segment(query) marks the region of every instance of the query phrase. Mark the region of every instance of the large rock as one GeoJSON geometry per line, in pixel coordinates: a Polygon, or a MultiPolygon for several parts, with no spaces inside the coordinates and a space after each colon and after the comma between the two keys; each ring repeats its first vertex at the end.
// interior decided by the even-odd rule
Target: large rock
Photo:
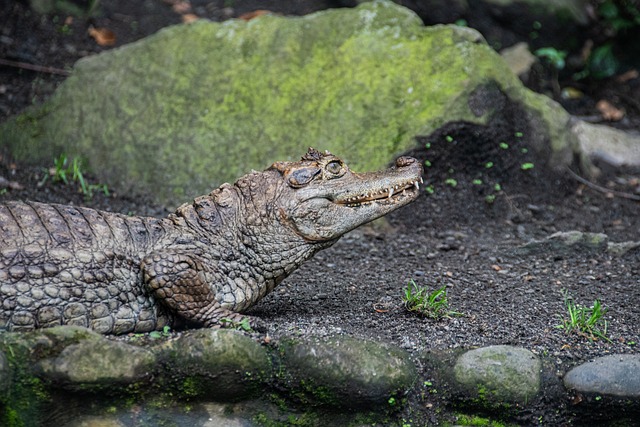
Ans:
{"type": "Polygon", "coordinates": [[[528,130],[523,137],[542,154],[552,148],[551,159],[556,165],[571,160],[576,138],[567,130],[568,114],[555,102],[526,90],[495,51],[490,48],[475,30],[456,26],[425,27],[414,13],[390,2],[374,1],[352,9],[329,10],[303,17],[264,16],[247,22],[238,20],[216,23],[204,21],[167,28],[139,42],[80,60],[71,75],[45,104],[20,115],[0,127],[0,145],[8,148],[18,160],[53,161],[61,152],[86,158],[99,179],[120,190],[143,190],[175,205],[256,168],[263,168],[273,161],[297,158],[310,146],[339,153],[356,170],[381,168],[395,155],[415,147],[414,136],[427,135],[449,122],[482,123],[511,114],[504,104],[491,101],[505,97],[509,104],[522,106],[520,113],[528,130]]]}
{"type": "Polygon", "coordinates": [[[389,408],[388,404],[396,404],[414,382],[417,376],[415,366],[404,351],[381,343],[344,336],[337,336],[326,340],[312,337],[299,341],[290,340],[281,346],[280,353],[283,367],[280,380],[306,403],[311,405],[318,404],[350,408],[367,407],[389,408]]]}

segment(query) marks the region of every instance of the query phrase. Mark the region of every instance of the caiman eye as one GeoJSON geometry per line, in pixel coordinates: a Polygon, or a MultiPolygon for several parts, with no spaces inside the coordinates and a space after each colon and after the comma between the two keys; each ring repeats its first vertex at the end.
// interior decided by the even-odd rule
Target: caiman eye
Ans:
{"type": "Polygon", "coordinates": [[[343,170],[343,168],[341,162],[337,161],[332,161],[327,164],[325,168],[327,172],[328,172],[333,175],[340,175],[343,170]]]}
{"type": "Polygon", "coordinates": [[[320,173],[320,169],[312,167],[297,169],[291,172],[288,177],[288,182],[290,186],[297,188],[306,185],[314,179],[314,177],[320,173]]]}

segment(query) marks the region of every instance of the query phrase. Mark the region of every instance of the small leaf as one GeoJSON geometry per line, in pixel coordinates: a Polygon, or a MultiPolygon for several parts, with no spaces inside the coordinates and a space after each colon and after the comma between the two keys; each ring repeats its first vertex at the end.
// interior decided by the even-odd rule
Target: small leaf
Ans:
{"type": "Polygon", "coordinates": [[[95,40],[98,45],[103,46],[111,46],[115,45],[116,41],[116,37],[114,33],[110,30],[102,27],[98,28],[91,26],[88,30],[88,34],[95,40]]]}

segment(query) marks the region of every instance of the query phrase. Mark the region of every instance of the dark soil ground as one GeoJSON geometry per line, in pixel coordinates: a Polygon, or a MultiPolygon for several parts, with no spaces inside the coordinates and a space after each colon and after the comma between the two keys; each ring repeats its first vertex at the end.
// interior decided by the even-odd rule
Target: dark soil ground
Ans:
{"type": "MultiPolygon", "coordinates": [[[[557,231],[575,230],[606,233],[612,241],[640,241],[639,202],[597,191],[576,181],[567,174],[552,171],[526,147],[526,133],[535,130],[491,129],[452,125],[438,134],[419,138],[413,155],[432,164],[426,169],[425,184],[429,189],[416,202],[389,216],[387,221],[360,228],[304,265],[250,312],[271,325],[269,334],[274,338],[286,334],[347,334],[390,342],[408,350],[419,360],[430,351],[500,344],[519,345],[547,358],[559,374],[594,357],[615,353],[638,353],[640,349],[640,251],[617,257],[601,252],[550,252],[524,256],[515,249],[533,239],[542,239],[557,231]],[[611,341],[591,340],[578,334],[568,334],[556,327],[565,313],[563,290],[578,303],[588,307],[598,298],[606,308],[607,334],[611,341]],[[436,321],[407,312],[401,298],[410,279],[432,290],[446,285],[450,309],[462,314],[436,321]],[[523,163],[533,163],[533,169],[522,170],[523,163]]],[[[0,0],[0,58],[66,70],[80,57],[104,50],[85,34],[89,24],[110,29],[117,34],[116,46],[128,43],[182,19],[165,1],[102,1],[102,15],[88,20],[34,15],[23,3],[0,0]]],[[[78,187],[43,179],[52,165],[18,166],[5,157],[0,163],[0,176],[13,183],[0,194],[0,200],[21,199],[80,204],[117,212],[164,216],[169,210],[139,198],[96,192],[90,200],[78,192],[78,187]]],[[[0,65],[0,119],[17,113],[33,102],[41,102],[65,77],[0,65]]],[[[228,19],[259,8],[289,14],[302,14],[337,5],[332,2],[307,0],[294,2],[258,1],[239,2],[192,1],[193,13],[216,20],[228,19]]],[[[618,126],[638,129],[640,111],[635,104],[640,84],[637,78],[582,88],[588,95],[573,112],[583,116],[600,117],[594,103],[604,95],[628,113],[618,126]]],[[[546,425],[574,425],[572,402],[568,400],[545,407],[544,397],[539,405],[520,414],[516,421],[523,425],[536,424],[540,416],[546,425]]],[[[637,196],[640,172],[606,170],[598,185],[637,196]]],[[[413,425],[441,420],[437,415],[447,403],[441,394],[426,393],[412,397],[425,411],[413,425]]],[[[425,371],[424,380],[438,381],[425,371]]]]}

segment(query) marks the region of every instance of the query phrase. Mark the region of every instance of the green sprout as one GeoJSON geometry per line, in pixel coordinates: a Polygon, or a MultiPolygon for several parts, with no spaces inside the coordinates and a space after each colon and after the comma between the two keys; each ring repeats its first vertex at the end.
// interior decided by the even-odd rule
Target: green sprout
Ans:
{"type": "Polygon", "coordinates": [[[499,145],[500,148],[505,150],[509,148],[509,145],[508,144],[504,142],[500,142],[499,145]]]}
{"type": "Polygon", "coordinates": [[[450,185],[452,187],[456,187],[458,183],[456,182],[458,181],[452,178],[449,178],[445,180],[445,184],[448,185],[450,185]]]}
{"type": "Polygon", "coordinates": [[[521,169],[524,170],[529,170],[534,168],[534,164],[529,162],[521,164],[521,169]]]}
{"type": "Polygon", "coordinates": [[[575,303],[566,290],[563,290],[564,303],[567,311],[566,316],[558,315],[561,319],[561,323],[555,328],[564,329],[567,334],[575,332],[587,338],[592,341],[598,338],[611,342],[611,340],[606,336],[608,323],[603,317],[607,310],[602,308],[600,301],[596,299],[591,307],[585,307],[575,303]],[[599,327],[602,323],[602,329],[599,327]]]}
{"type": "Polygon", "coordinates": [[[449,306],[446,289],[446,285],[431,292],[425,287],[419,287],[412,278],[405,289],[403,299],[405,307],[408,311],[414,312],[433,319],[439,319],[456,315],[460,315],[460,313],[449,310],[449,306]]]}
{"type": "Polygon", "coordinates": [[[477,185],[482,185],[483,183],[484,182],[480,179],[474,179],[472,182],[472,184],[477,185]]]}
{"type": "Polygon", "coordinates": [[[248,332],[252,331],[249,319],[246,316],[239,321],[235,321],[228,318],[224,318],[219,321],[226,327],[243,331],[248,332]]]}
{"type": "Polygon", "coordinates": [[[494,165],[494,163],[490,161],[485,163],[485,168],[487,168],[488,169],[493,167],[494,165]]]}
{"type": "Polygon", "coordinates": [[[82,193],[88,199],[92,199],[94,190],[101,190],[107,197],[109,194],[108,187],[104,184],[89,184],[86,180],[82,171],[82,161],[76,157],[70,163],[66,154],[61,154],[58,158],[54,159],[54,166],[47,171],[41,183],[45,183],[49,176],[51,176],[54,182],[62,182],[66,185],[68,185],[72,182],[77,182],[80,186],[82,193]]]}
{"type": "Polygon", "coordinates": [[[553,66],[557,70],[563,70],[566,64],[565,59],[567,56],[567,52],[562,50],[557,49],[552,47],[544,47],[536,50],[534,53],[537,56],[544,59],[553,66]]]}

